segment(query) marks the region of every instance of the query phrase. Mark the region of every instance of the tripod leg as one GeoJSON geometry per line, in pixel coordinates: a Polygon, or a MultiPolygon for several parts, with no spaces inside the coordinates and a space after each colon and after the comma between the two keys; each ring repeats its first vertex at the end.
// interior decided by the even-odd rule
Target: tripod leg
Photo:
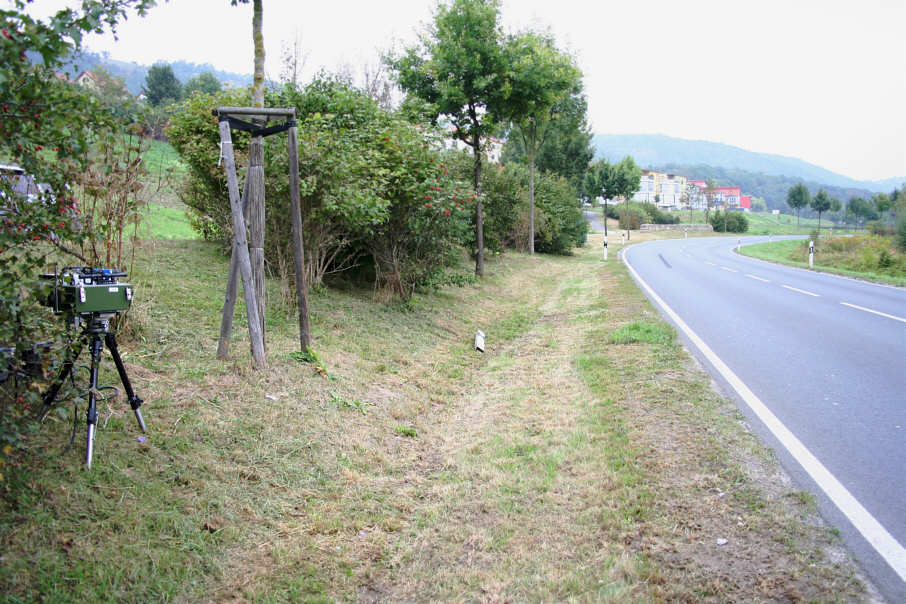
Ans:
{"type": "Polygon", "coordinates": [[[140,409],[143,400],[135,394],[118,350],[115,336],[108,332],[105,336],[105,341],[108,348],[114,361],[122,383],[126,392],[130,406],[134,412],[140,428],[143,432],[147,432],[145,423],[142,416],[140,409]]]}
{"type": "Polygon", "coordinates": [[[71,374],[74,364],[78,357],[84,344],[84,340],[80,338],[72,348],[69,356],[63,365],[55,380],[43,395],[43,404],[38,416],[38,420],[43,420],[51,408],[51,406],[67,378],[71,374]]]}
{"type": "Polygon", "coordinates": [[[91,336],[90,347],[91,358],[89,388],[89,398],[86,416],[88,427],[88,433],[86,447],[86,464],[90,470],[93,457],[93,449],[98,415],[96,406],[97,390],[97,381],[103,343],[99,334],[91,336]]]}

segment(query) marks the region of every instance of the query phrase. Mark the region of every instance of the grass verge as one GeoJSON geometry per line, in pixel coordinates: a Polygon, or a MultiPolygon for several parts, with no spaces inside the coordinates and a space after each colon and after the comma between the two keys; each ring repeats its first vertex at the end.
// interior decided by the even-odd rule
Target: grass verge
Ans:
{"type": "MultiPolygon", "coordinates": [[[[891,238],[864,235],[853,237],[822,238],[818,243],[814,257],[814,270],[899,286],[906,286],[906,256],[894,248],[891,238]]],[[[808,242],[800,239],[762,243],[743,246],[740,250],[741,254],[777,263],[808,269],[808,242]]]]}
{"type": "MultiPolygon", "coordinates": [[[[76,452],[58,454],[71,429],[66,417],[49,422],[17,457],[2,488],[0,585],[7,600],[88,601],[206,600],[303,601],[445,601],[860,600],[866,593],[831,530],[816,523],[814,504],[787,483],[730,403],[720,398],[616,260],[601,261],[599,235],[572,258],[508,255],[490,262],[481,284],[419,296],[409,305],[376,305],[369,291],[320,291],[310,297],[317,368],[298,354],[294,312],[275,304],[268,313],[269,371],[251,371],[241,302],[236,311],[232,361],[218,362],[214,355],[228,261],[202,241],[145,242],[136,257],[134,317],[120,344],[151,432],[141,443],[128,407],[121,399],[103,403],[94,469],[85,471],[76,452]],[[484,355],[471,348],[477,328],[488,334],[484,355]]],[[[107,360],[102,383],[116,383],[107,360]]]]}

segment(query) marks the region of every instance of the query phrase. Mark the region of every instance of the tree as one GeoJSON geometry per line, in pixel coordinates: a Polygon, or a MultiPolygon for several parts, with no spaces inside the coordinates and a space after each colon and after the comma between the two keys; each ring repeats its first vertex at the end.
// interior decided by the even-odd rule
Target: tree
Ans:
{"type": "Polygon", "coordinates": [[[870,202],[860,197],[851,197],[847,204],[846,214],[856,219],[859,225],[864,220],[868,221],[878,219],[878,214],[875,209],[874,205],[870,202]]]}
{"type": "Polygon", "coordinates": [[[182,99],[182,88],[179,82],[175,76],[171,66],[165,63],[156,63],[150,67],[146,79],[145,84],[142,89],[150,105],[156,107],[169,105],[182,99]]]}
{"type": "Polygon", "coordinates": [[[721,211],[715,212],[710,218],[710,222],[715,232],[730,232],[741,233],[748,230],[748,220],[744,214],[740,212],[730,212],[728,208],[725,208],[721,211]]]}
{"type": "Polygon", "coordinates": [[[586,173],[583,189],[583,196],[592,201],[601,196],[604,200],[604,230],[605,238],[607,235],[607,211],[608,191],[611,186],[612,176],[614,168],[607,160],[602,158],[590,166],[586,173]]]}
{"type": "Polygon", "coordinates": [[[607,200],[619,197],[624,197],[626,201],[639,189],[640,185],[641,170],[635,163],[631,156],[626,156],[619,163],[611,164],[605,159],[599,160],[590,166],[586,177],[585,192],[592,199],[602,195],[605,201],[605,233],[606,235],[607,200]]]}
{"type": "MultiPolygon", "coordinates": [[[[78,50],[86,34],[111,30],[134,8],[141,16],[154,3],[149,0],[84,0],[79,10],[62,9],[42,21],[28,14],[25,0],[14,0],[0,9],[0,65],[0,158],[15,163],[38,182],[49,184],[50,191],[31,201],[14,192],[5,179],[0,179],[0,204],[5,221],[0,226],[0,330],[0,367],[18,367],[19,360],[6,346],[23,353],[35,342],[60,336],[50,312],[38,301],[46,298],[36,276],[53,252],[62,252],[67,260],[88,263],[74,250],[87,235],[73,227],[79,209],[70,185],[88,165],[88,152],[97,128],[113,123],[96,98],[85,90],[60,81],[53,73],[73,51],[78,50]],[[41,60],[31,64],[26,53],[35,53],[41,60]]],[[[23,438],[24,426],[41,401],[34,382],[26,386],[12,378],[0,386],[0,443],[16,444],[23,438]]],[[[6,447],[0,455],[8,455],[6,447]]]]}
{"type": "MultiPolygon", "coordinates": [[[[555,173],[568,179],[579,196],[584,190],[584,178],[595,153],[591,142],[593,135],[587,121],[587,101],[584,94],[572,94],[555,108],[555,118],[549,124],[544,145],[540,147],[536,159],[536,165],[539,171],[555,173]]],[[[526,162],[525,150],[520,136],[508,136],[502,154],[501,163],[526,162]]]]}
{"type": "Polygon", "coordinates": [[[576,67],[572,58],[558,50],[550,37],[534,33],[525,33],[508,39],[505,47],[507,71],[505,76],[508,93],[503,112],[519,134],[528,159],[529,175],[529,253],[534,255],[535,221],[535,206],[534,185],[537,152],[543,146],[552,121],[556,118],[556,107],[570,95],[581,93],[581,71],[576,67]]]}
{"type": "Polygon", "coordinates": [[[786,201],[790,208],[796,210],[797,216],[797,232],[799,228],[799,216],[802,208],[808,207],[810,200],[810,194],[804,183],[799,183],[789,188],[786,201]]]}
{"type": "Polygon", "coordinates": [[[751,202],[751,209],[754,211],[763,212],[767,212],[767,204],[765,200],[760,197],[752,197],[751,202]]]}
{"type": "Polygon", "coordinates": [[[621,196],[627,201],[640,189],[641,169],[636,164],[631,156],[626,156],[620,162],[615,165],[610,181],[607,186],[607,190],[615,197],[621,196]]]}
{"type": "MultiPolygon", "coordinates": [[[[830,200],[830,212],[835,213],[839,213],[842,209],[842,204],[840,200],[833,196],[830,200]]],[[[839,220],[839,214],[838,217],[839,220]]]]}
{"type": "Polygon", "coordinates": [[[222,88],[221,82],[215,77],[213,73],[206,71],[189,79],[183,88],[183,94],[186,98],[193,92],[198,91],[204,94],[214,94],[220,91],[222,88]]]}
{"type": "Polygon", "coordinates": [[[885,219],[885,213],[890,212],[892,216],[895,201],[887,193],[876,193],[870,198],[869,202],[874,205],[880,219],[885,219]]]}
{"type": "Polygon", "coordinates": [[[500,119],[504,99],[505,71],[502,37],[499,25],[500,13],[498,0],[454,0],[450,5],[438,5],[434,17],[419,45],[406,49],[402,56],[386,58],[402,90],[421,103],[420,112],[435,121],[442,116],[449,122],[453,130],[453,136],[473,149],[473,186],[477,201],[475,209],[476,253],[476,275],[484,274],[483,210],[481,192],[481,173],[483,148],[500,119]]]}
{"type": "Polygon", "coordinates": [[[829,210],[832,206],[831,198],[828,195],[823,189],[819,189],[818,193],[815,196],[810,202],[810,205],[813,210],[817,212],[818,216],[818,231],[820,234],[820,224],[821,214],[829,210]]]}

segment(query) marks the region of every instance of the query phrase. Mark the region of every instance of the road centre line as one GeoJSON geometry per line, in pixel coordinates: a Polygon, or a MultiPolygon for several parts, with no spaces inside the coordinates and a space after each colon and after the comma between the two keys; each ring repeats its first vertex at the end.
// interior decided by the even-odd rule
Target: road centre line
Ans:
{"type": "Polygon", "coordinates": [[[871,309],[844,302],[840,302],[840,304],[846,306],[863,311],[875,314],[881,316],[906,323],[906,318],[899,317],[871,309]]]}
{"type": "Polygon", "coordinates": [[[738,270],[723,266],[719,267],[723,270],[724,270],[731,272],[736,273],[740,272],[738,270]]]}
{"type": "Polygon", "coordinates": [[[751,274],[747,274],[744,276],[763,282],[770,283],[770,280],[763,278],[751,274]]]}
{"type": "Polygon", "coordinates": [[[906,581],[906,550],[805,446],[686,323],[654,291],[635,270],[623,253],[622,260],[634,278],[708,360],[764,424],[874,549],[899,576],[902,580],[906,581]]]}
{"type": "Polygon", "coordinates": [[[717,266],[716,264],[708,261],[703,261],[707,264],[711,266],[717,266]]]}
{"type": "Polygon", "coordinates": [[[782,285],[784,288],[803,294],[815,297],[820,297],[820,295],[815,293],[800,289],[790,286],[786,285],[782,285]]]}

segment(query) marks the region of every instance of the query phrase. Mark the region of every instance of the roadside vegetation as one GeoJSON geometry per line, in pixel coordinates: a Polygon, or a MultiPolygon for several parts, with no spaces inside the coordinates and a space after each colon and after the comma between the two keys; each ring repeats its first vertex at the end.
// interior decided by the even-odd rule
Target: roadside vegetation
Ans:
{"type": "MultiPolygon", "coordinates": [[[[543,125],[564,148],[586,141],[585,100],[573,77],[560,96],[532,101],[531,82],[480,91],[464,81],[477,73],[483,86],[513,76],[507,56],[569,64],[545,36],[501,36],[496,2],[457,0],[439,9],[432,42],[386,62],[411,97],[398,109],[330,74],[268,91],[267,105],[297,108],[312,346],[300,351],[291,282],[285,149],[267,144],[268,370],[255,372],[248,361],[243,302],[237,310],[232,359],[214,358],[232,237],[212,107],[252,103],[250,90],[216,90],[199,81],[187,96],[165,65],[148,72],[149,112],[140,116],[119,92],[89,93],[59,81],[50,70],[89,33],[152,5],[148,0],[84,0],[81,13],[62,11],[50,25],[37,23],[17,4],[0,47],[16,78],[0,81],[0,96],[24,110],[44,101],[44,116],[3,128],[0,151],[53,188],[39,204],[4,207],[17,216],[0,231],[5,269],[0,280],[0,342],[18,344],[47,336],[58,344],[42,363],[49,376],[70,341],[46,307],[34,274],[53,263],[126,268],[135,291],[132,309],[116,326],[120,347],[150,431],[139,436],[123,396],[102,397],[94,466],[87,472],[82,462],[85,394],[75,386],[39,426],[33,419],[47,378],[5,380],[0,409],[0,586],[7,601],[188,601],[613,600],[866,599],[866,592],[833,531],[820,523],[813,503],[790,485],[730,402],[720,397],[617,261],[602,262],[598,235],[590,246],[579,206],[588,149],[569,155],[576,160],[536,174],[518,156],[502,167],[482,164],[481,139],[499,125],[521,133],[523,158],[538,154],[536,126],[560,111],[569,121],[543,125]],[[445,119],[471,153],[452,152],[440,145],[445,119]],[[463,38],[481,46],[487,62],[459,52],[463,38]],[[476,330],[487,334],[485,354],[472,349],[476,330]],[[25,49],[41,51],[44,66],[22,60],[25,49]],[[428,81],[439,73],[460,75],[460,82],[428,81]],[[167,134],[179,154],[154,139],[167,134]]],[[[118,383],[117,375],[105,357],[100,384],[118,383]]],[[[246,160],[248,138],[236,134],[236,157],[246,160]]],[[[20,362],[8,346],[0,359],[9,368],[20,362]]],[[[627,159],[623,177],[638,169],[627,159]]]]}
{"type": "MultiPolygon", "coordinates": [[[[906,286],[906,254],[897,247],[894,236],[859,235],[854,236],[822,237],[816,240],[813,269],[902,286],[906,286]]],[[[741,248],[740,253],[765,260],[804,268],[808,268],[808,239],[797,239],[748,245],[741,248]]]]}
{"type": "MultiPolygon", "coordinates": [[[[831,529],[820,526],[811,500],[792,489],[731,404],[718,395],[619,264],[599,260],[600,235],[571,257],[506,254],[490,260],[482,283],[417,295],[408,305],[375,304],[368,285],[316,291],[311,298],[315,358],[297,355],[294,310],[278,302],[269,317],[270,370],[266,375],[252,371],[240,352],[233,361],[216,361],[214,343],[228,262],[212,242],[141,241],[133,274],[140,285],[121,346],[150,430],[146,441],[137,440],[129,406],[116,398],[102,403],[95,466],[84,473],[79,450],[64,452],[73,418],[66,405],[10,462],[0,510],[4,555],[0,578],[4,593],[21,600],[370,600],[486,598],[505,600],[608,599],[622,601],[736,599],[860,600],[865,593],[831,529]],[[488,334],[486,354],[471,348],[477,328],[488,334]]],[[[105,362],[102,384],[117,381],[111,366],[105,362]]],[[[271,281],[270,296],[279,300],[279,283],[271,281]]],[[[248,343],[238,334],[236,352],[248,343]]]]}

